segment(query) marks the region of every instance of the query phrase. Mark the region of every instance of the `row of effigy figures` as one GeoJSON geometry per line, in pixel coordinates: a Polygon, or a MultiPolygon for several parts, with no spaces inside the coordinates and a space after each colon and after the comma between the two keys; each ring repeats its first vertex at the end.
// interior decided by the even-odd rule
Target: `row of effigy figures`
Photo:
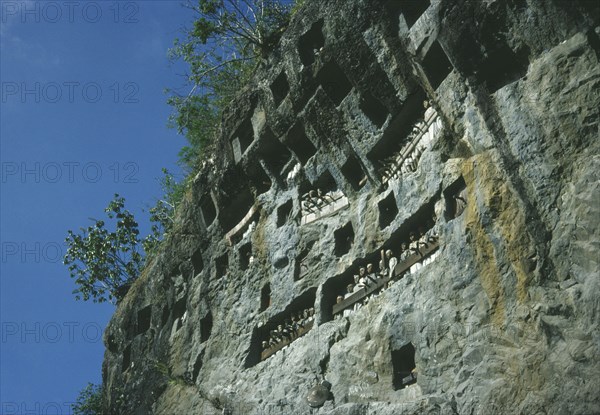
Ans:
{"type": "Polygon", "coordinates": [[[333,196],[331,192],[324,193],[320,188],[315,190],[311,190],[307,193],[302,196],[302,210],[308,213],[314,213],[321,210],[323,207],[328,205],[336,200],[333,196]]]}
{"type": "Polygon", "coordinates": [[[270,331],[268,340],[264,340],[261,345],[263,351],[275,347],[282,342],[287,341],[293,341],[301,329],[314,320],[315,314],[314,306],[292,314],[283,324],[279,324],[276,329],[270,331]]]}
{"type": "MultiPolygon", "coordinates": [[[[422,255],[423,251],[431,244],[437,242],[438,236],[434,226],[433,220],[428,221],[429,231],[422,227],[420,227],[417,232],[411,231],[409,234],[409,242],[403,242],[400,247],[399,252],[399,258],[395,257],[393,251],[389,249],[381,251],[381,259],[379,262],[379,269],[375,271],[373,264],[369,263],[364,267],[360,267],[358,274],[354,275],[354,283],[348,284],[346,288],[346,293],[342,295],[338,295],[336,301],[338,304],[363,288],[367,288],[379,282],[384,278],[389,279],[384,289],[388,287],[393,283],[394,273],[397,265],[407,260],[413,254],[422,255]]],[[[435,254],[418,261],[412,265],[408,272],[412,273],[418,270],[435,259],[435,254]]],[[[353,309],[346,309],[343,313],[345,317],[352,313],[353,309]]],[[[354,305],[354,311],[361,307],[361,302],[354,305]]],[[[365,297],[363,303],[369,299],[365,297]]]]}
{"type": "Polygon", "coordinates": [[[395,178],[399,178],[403,174],[417,171],[418,163],[422,155],[431,145],[434,140],[437,136],[442,127],[441,120],[434,109],[427,100],[423,102],[425,109],[423,119],[415,123],[411,132],[406,139],[406,144],[399,152],[388,157],[382,161],[383,166],[379,171],[384,180],[390,180],[395,178]]]}

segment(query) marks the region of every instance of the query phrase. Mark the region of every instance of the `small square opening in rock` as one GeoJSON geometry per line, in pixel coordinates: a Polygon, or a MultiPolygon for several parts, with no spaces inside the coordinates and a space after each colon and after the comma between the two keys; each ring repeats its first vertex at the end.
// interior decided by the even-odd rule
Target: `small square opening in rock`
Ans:
{"type": "Polygon", "coordinates": [[[344,255],[349,252],[354,242],[355,234],[351,222],[348,223],[334,232],[335,245],[335,249],[334,251],[336,256],[340,257],[344,255]]]}
{"type": "Polygon", "coordinates": [[[392,357],[393,375],[393,386],[394,390],[398,390],[412,384],[416,383],[416,377],[415,350],[413,344],[409,343],[399,349],[391,352],[392,357]]]}
{"type": "Polygon", "coordinates": [[[380,201],[378,205],[379,209],[379,225],[381,229],[384,229],[392,223],[398,213],[398,209],[395,198],[393,190],[387,197],[380,201]]]}
{"type": "Polygon", "coordinates": [[[211,194],[206,194],[201,198],[200,202],[200,206],[205,225],[207,227],[212,224],[216,217],[216,208],[213,200],[211,194]]]}
{"type": "Polygon", "coordinates": [[[341,171],[346,179],[350,184],[354,190],[359,190],[366,182],[366,176],[360,164],[354,155],[349,155],[344,165],[342,166],[341,171]]]}
{"type": "Polygon", "coordinates": [[[428,51],[423,61],[422,65],[433,89],[437,89],[444,79],[449,75],[453,68],[444,51],[438,41],[435,41],[428,51]]]}
{"type": "Polygon", "coordinates": [[[341,68],[334,62],[328,62],[319,72],[317,75],[317,80],[323,89],[337,107],[349,93],[352,88],[352,85],[341,68]]]}
{"type": "Polygon", "coordinates": [[[298,49],[301,62],[305,66],[309,66],[314,63],[316,55],[324,45],[325,41],[322,29],[324,21],[323,20],[316,21],[307,32],[300,36],[298,44],[298,49]]]}
{"type": "Polygon", "coordinates": [[[291,199],[282,205],[278,207],[277,212],[277,227],[280,227],[286,224],[290,218],[291,213],[293,208],[293,203],[291,199]]]}
{"type": "Polygon", "coordinates": [[[270,87],[274,98],[275,106],[278,107],[288,94],[290,89],[289,85],[285,71],[282,71],[273,82],[270,87]]]}

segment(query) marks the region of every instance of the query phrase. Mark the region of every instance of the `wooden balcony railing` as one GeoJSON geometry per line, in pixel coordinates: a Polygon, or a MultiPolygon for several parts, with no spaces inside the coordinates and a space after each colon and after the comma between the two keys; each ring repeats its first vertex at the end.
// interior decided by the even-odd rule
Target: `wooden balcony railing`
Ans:
{"type": "Polygon", "coordinates": [[[387,277],[378,279],[374,282],[349,296],[339,303],[335,304],[332,311],[333,316],[340,313],[374,293],[380,290],[391,280],[403,273],[416,263],[421,261],[438,249],[439,245],[437,241],[428,243],[427,246],[421,248],[419,252],[411,255],[404,260],[396,265],[392,278],[387,277]]]}
{"type": "Polygon", "coordinates": [[[438,116],[435,111],[427,112],[426,110],[425,120],[415,125],[409,137],[409,142],[402,149],[399,153],[392,157],[391,156],[392,161],[387,163],[381,170],[383,176],[382,181],[384,184],[400,174],[401,169],[405,161],[416,149],[421,140],[438,120],[438,116]]]}
{"type": "Polygon", "coordinates": [[[291,337],[283,340],[271,347],[264,350],[261,354],[261,361],[263,361],[294,341],[301,337],[307,333],[311,330],[314,324],[314,320],[310,320],[312,321],[307,322],[304,326],[299,328],[296,332],[291,335],[291,337]]]}

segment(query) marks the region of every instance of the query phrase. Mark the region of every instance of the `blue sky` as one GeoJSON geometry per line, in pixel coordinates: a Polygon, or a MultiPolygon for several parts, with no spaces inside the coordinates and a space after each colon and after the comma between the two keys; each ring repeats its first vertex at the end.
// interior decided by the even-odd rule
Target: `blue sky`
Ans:
{"type": "Polygon", "coordinates": [[[74,285],[61,261],[66,231],[88,225],[91,217],[99,218],[115,192],[121,193],[145,229],[146,215],[141,211],[161,195],[157,179],[163,166],[179,173],[176,165],[177,153],[185,140],[165,126],[169,112],[163,88],[181,86],[184,68],[170,65],[167,59],[167,50],[183,25],[189,25],[194,16],[177,1],[16,1],[0,0],[0,78],[2,91],[0,114],[1,199],[0,204],[1,253],[0,302],[2,333],[0,344],[0,413],[70,413],[68,406],[87,382],[100,383],[104,348],[101,335],[113,311],[112,305],[75,302],[72,292],[74,285]]]}

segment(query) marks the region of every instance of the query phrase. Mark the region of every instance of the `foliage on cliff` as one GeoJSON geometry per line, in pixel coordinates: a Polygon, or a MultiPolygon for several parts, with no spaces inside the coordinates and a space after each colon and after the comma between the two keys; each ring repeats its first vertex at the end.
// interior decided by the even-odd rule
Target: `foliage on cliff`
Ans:
{"type": "Polygon", "coordinates": [[[89,383],[86,387],[80,391],[78,398],[71,408],[74,415],[98,415],[102,414],[102,386],[89,383]]]}
{"type": "Polygon", "coordinates": [[[104,210],[107,215],[109,223],[116,221],[113,231],[108,229],[104,220],[95,220],[93,225],[80,229],[79,235],[70,230],[65,241],[68,247],[64,259],[64,264],[68,266],[69,271],[77,286],[73,292],[77,299],[87,300],[91,299],[95,302],[118,301],[122,295],[120,288],[129,284],[139,275],[145,259],[140,249],[140,242],[138,224],[133,215],[125,208],[125,199],[116,194],[114,198],[104,210]]]}
{"type": "Polygon", "coordinates": [[[206,153],[216,133],[221,112],[239,90],[246,84],[254,71],[277,44],[289,21],[292,10],[293,1],[275,0],[200,0],[195,4],[189,2],[187,5],[197,16],[192,28],[186,31],[183,38],[175,39],[173,47],[170,51],[170,60],[175,61],[181,60],[186,63],[189,71],[185,76],[185,83],[184,87],[187,92],[182,94],[172,89],[167,91],[170,95],[168,102],[174,110],[170,118],[170,125],[186,136],[188,143],[180,152],[180,162],[183,167],[193,171],[201,155],[206,153]]]}
{"type": "MultiPolygon", "coordinates": [[[[189,143],[180,152],[180,163],[187,173],[194,171],[198,161],[210,144],[217,131],[219,118],[223,109],[247,82],[255,69],[276,45],[290,18],[293,2],[282,0],[199,0],[196,4],[188,2],[187,6],[198,15],[192,28],[185,32],[183,40],[176,39],[170,53],[171,60],[183,60],[190,68],[186,78],[187,95],[180,95],[171,90],[168,102],[175,109],[168,122],[186,137],[189,143]]],[[[125,199],[117,194],[105,210],[109,221],[116,221],[113,232],[108,230],[104,220],[95,220],[93,225],[80,229],[79,235],[70,230],[66,239],[68,249],[63,261],[78,286],[74,291],[76,299],[117,302],[125,295],[126,289],[138,276],[144,264],[146,256],[153,253],[164,236],[172,227],[175,210],[185,193],[186,181],[177,182],[171,173],[163,169],[162,187],[164,194],[150,210],[151,233],[142,239],[139,234],[138,223],[125,207],[125,199]]]]}

